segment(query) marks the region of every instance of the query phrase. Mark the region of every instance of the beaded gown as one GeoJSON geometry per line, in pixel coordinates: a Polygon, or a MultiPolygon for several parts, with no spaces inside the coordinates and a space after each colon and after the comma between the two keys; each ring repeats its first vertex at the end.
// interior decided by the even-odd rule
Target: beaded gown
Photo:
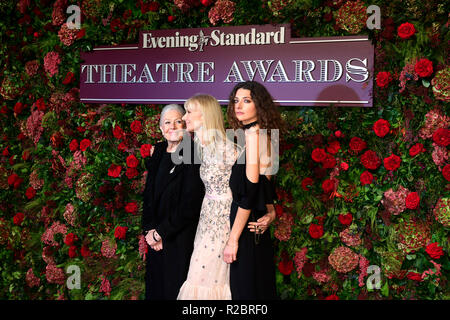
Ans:
{"type": "Polygon", "coordinates": [[[223,261],[223,251],[228,239],[230,231],[230,216],[231,204],[233,200],[229,182],[232,167],[237,155],[232,144],[221,143],[217,146],[217,150],[212,151],[207,147],[202,147],[202,162],[200,168],[200,176],[205,186],[205,196],[202,204],[199,221],[194,242],[194,249],[192,254],[187,278],[181,288],[177,300],[231,300],[231,293],[229,283],[230,265],[223,261]]]}

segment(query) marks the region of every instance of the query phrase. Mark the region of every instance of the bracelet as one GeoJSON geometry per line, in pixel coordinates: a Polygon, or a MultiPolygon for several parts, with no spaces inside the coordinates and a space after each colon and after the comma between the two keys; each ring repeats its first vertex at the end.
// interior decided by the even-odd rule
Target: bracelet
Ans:
{"type": "Polygon", "coordinates": [[[152,236],[153,236],[154,241],[157,242],[159,241],[155,238],[155,235],[156,231],[154,231],[152,236]]]}

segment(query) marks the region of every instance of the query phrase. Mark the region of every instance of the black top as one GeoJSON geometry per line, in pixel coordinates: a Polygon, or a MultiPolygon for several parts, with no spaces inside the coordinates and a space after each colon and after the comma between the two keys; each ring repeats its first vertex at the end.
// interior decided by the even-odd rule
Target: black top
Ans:
{"type": "Polygon", "coordinates": [[[155,181],[155,185],[158,186],[162,185],[163,183],[169,179],[170,171],[175,166],[171,159],[171,155],[173,155],[169,152],[165,151],[162,155],[161,161],[156,175],[155,181]]]}

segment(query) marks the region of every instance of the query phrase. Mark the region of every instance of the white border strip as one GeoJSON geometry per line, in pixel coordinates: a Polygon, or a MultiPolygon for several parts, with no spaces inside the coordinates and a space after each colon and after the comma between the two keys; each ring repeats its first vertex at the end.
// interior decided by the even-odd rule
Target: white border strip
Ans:
{"type": "MultiPolygon", "coordinates": [[[[364,104],[369,102],[367,101],[351,101],[331,100],[274,100],[274,102],[285,103],[343,103],[364,104]]],[[[146,102],[163,101],[167,102],[168,101],[176,101],[183,102],[189,100],[187,99],[110,99],[104,98],[106,99],[98,98],[83,98],[79,100],[82,101],[139,101],[146,102]]],[[[228,100],[218,100],[218,102],[228,102],[228,100]]]]}
{"type": "Polygon", "coordinates": [[[369,40],[368,38],[365,38],[361,39],[337,39],[331,40],[333,39],[327,40],[304,40],[292,41],[288,42],[291,44],[295,44],[312,43],[319,43],[338,42],[344,42],[361,41],[365,41],[369,40]]]}
{"type": "Polygon", "coordinates": [[[137,49],[140,47],[112,47],[110,48],[96,48],[92,49],[95,51],[102,50],[126,50],[133,49],[137,49]]]}

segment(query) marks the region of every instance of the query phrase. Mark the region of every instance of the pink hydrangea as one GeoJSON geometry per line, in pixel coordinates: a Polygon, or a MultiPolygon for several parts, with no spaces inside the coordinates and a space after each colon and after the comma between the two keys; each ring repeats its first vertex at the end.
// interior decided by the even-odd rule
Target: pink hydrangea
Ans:
{"type": "Polygon", "coordinates": [[[108,279],[103,275],[101,277],[102,283],[101,281],[100,289],[99,291],[104,293],[106,296],[110,296],[111,289],[111,285],[108,279]]]}
{"type": "Polygon", "coordinates": [[[397,215],[403,212],[406,208],[405,202],[406,198],[410,191],[402,186],[400,184],[397,191],[393,191],[392,187],[384,193],[384,199],[381,200],[381,202],[384,206],[387,211],[394,215],[397,215]]]}
{"type": "Polygon", "coordinates": [[[61,62],[60,56],[57,52],[51,51],[44,57],[44,68],[47,73],[49,73],[50,77],[58,73],[58,67],[61,62]]]}
{"type": "Polygon", "coordinates": [[[51,227],[46,230],[42,235],[41,237],[41,241],[45,244],[52,246],[58,246],[59,244],[55,241],[54,236],[59,233],[65,235],[67,232],[67,227],[63,224],[58,221],[55,221],[51,226],[51,227]]]}
{"type": "Polygon", "coordinates": [[[39,179],[38,175],[37,170],[33,170],[31,174],[30,175],[30,181],[29,179],[30,185],[32,188],[36,190],[40,190],[43,186],[45,182],[44,179],[39,179]]]}
{"type": "Polygon", "coordinates": [[[447,149],[447,147],[440,146],[435,143],[433,143],[433,147],[432,158],[434,162],[439,168],[440,172],[442,169],[441,167],[445,165],[446,164],[449,157],[449,153],[447,149]]]}
{"type": "Polygon", "coordinates": [[[34,275],[32,268],[29,268],[29,269],[26,274],[26,280],[28,287],[32,288],[40,285],[40,279],[34,275]]]}
{"type": "Polygon", "coordinates": [[[65,274],[63,269],[62,268],[58,268],[55,264],[48,264],[46,268],[46,278],[49,283],[62,284],[66,283],[65,282],[65,274]]]}
{"type": "Polygon", "coordinates": [[[360,235],[352,230],[350,229],[352,228],[348,227],[339,234],[340,237],[342,242],[348,246],[355,247],[360,245],[362,241],[361,240],[360,235]]]}
{"type": "Polygon", "coordinates": [[[235,3],[229,0],[218,0],[215,4],[210,10],[208,14],[209,19],[212,25],[216,25],[219,20],[221,20],[225,23],[229,23],[233,21],[234,17],[233,17],[235,9],[235,3]]]}
{"type": "Polygon", "coordinates": [[[296,252],[294,259],[293,258],[296,268],[296,270],[298,274],[298,278],[300,278],[303,267],[307,260],[306,254],[307,254],[308,249],[307,247],[303,247],[300,251],[296,252]]]}
{"type": "Polygon", "coordinates": [[[332,267],[337,271],[342,273],[346,273],[351,271],[358,265],[359,261],[359,256],[354,252],[347,247],[341,246],[333,250],[333,252],[329,255],[328,260],[332,267]]]}
{"type": "Polygon", "coordinates": [[[312,275],[315,280],[321,284],[326,283],[331,280],[331,278],[326,272],[321,270],[322,271],[317,272],[313,272],[312,275]]]}
{"type": "Polygon", "coordinates": [[[365,286],[364,278],[368,275],[367,272],[367,270],[369,266],[369,260],[364,257],[365,256],[359,255],[359,262],[360,272],[358,277],[359,287],[361,287],[365,286]]]}
{"type": "Polygon", "coordinates": [[[56,26],[59,25],[63,24],[65,22],[66,18],[65,12],[67,7],[67,0],[56,0],[53,6],[52,17],[52,24],[56,26]]]}
{"type": "Polygon", "coordinates": [[[42,126],[42,119],[44,115],[44,112],[39,110],[33,104],[31,114],[27,119],[26,124],[26,135],[33,141],[36,146],[39,140],[44,130],[42,126]]]}
{"type": "Polygon", "coordinates": [[[64,23],[61,27],[58,33],[58,36],[60,40],[65,46],[71,46],[76,39],[76,38],[78,31],[77,29],[70,29],[67,24],[68,23],[64,23]]]}
{"type": "Polygon", "coordinates": [[[65,208],[65,211],[63,215],[68,224],[72,225],[70,226],[75,226],[76,215],[74,206],[70,203],[68,203],[65,208]]]}
{"type": "Polygon", "coordinates": [[[282,241],[286,241],[290,239],[291,233],[291,229],[294,223],[294,219],[292,215],[288,213],[283,213],[283,215],[279,218],[277,222],[277,226],[275,230],[274,235],[278,240],[282,241]]]}
{"type": "Polygon", "coordinates": [[[406,82],[411,79],[411,76],[416,82],[419,78],[420,77],[416,74],[415,69],[415,65],[417,61],[417,59],[414,60],[408,63],[406,63],[399,76],[400,84],[399,83],[400,88],[399,93],[403,92],[406,88],[406,82]]]}
{"type": "Polygon", "coordinates": [[[139,255],[143,260],[144,262],[146,259],[146,255],[148,252],[148,248],[147,243],[145,239],[145,236],[141,234],[139,237],[139,255]]]}
{"type": "Polygon", "coordinates": [[[101,252],[104,257],[109,258],[113,258],[117,255],[115,255],[117,247],[117,244],[114,239],[108,239],[108,238],[102,241],[102,243],[101,252]]]}
{"type": "Polygon", "coordinates": [[[37,74],[39,67],[39,63],[37,60],[33,60],[25,63],[25,70],[28,76],[32,77],[33,76],[37,74]]]}

